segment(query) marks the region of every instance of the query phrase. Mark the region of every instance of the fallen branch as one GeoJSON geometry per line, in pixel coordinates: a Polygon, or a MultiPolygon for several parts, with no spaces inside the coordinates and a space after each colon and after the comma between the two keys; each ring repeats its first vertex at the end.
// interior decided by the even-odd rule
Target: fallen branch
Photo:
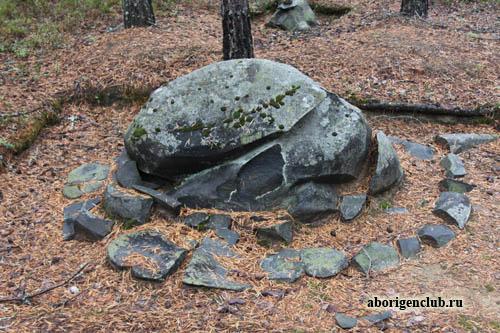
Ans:
{"type": "Polygon", "coordinates": [[[67,279],[60,283],[50,287],[43,289],[32,294],[24,294],[18,297],[12,297],[0,298],[0,303],[15,302],[25,304],[29,304],[31,299],[38,296],[42,295],[67,284],[77,277],[89,264],[89,261],[80,267],[74,274],[67,279]]]}
{"type": "Polygon", "coordinates": [[[494,112],[491,108],[485,107],[479,107],[475,109],[463,109],[458,107],[450,108],[443,107],[438,105],[420,104],[394,103],[375,101],[363,101],[348,99],[349,103],[350,103],[365,111],[378,111],[399,112],[418,113],[430,115],[446,115],[464,117],[469,117],[486,116],[494,112]]]}

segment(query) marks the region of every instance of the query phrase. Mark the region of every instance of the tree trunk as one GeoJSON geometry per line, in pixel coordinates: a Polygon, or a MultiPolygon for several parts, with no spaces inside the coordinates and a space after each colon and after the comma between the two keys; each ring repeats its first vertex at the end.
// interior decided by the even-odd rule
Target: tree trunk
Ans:
{"type": "Polygon", "coordinates": [[[155,17],[153,12],[152,1],[150,0],[123,0],[124,24],[125,28],[138,27],[150,26],[155,24],[155,17]]]}
{"type": "Polygon", "coordinates": [[[429,4],[429,0],[402,0],[401,7],[401,11],[400,9],[401,14],[409,16],[413,16],[417,15],[423,17],[427,17],[429,4]]]}
{"type": "Polygon", "coordinates": [[[221,5],[221,9],[223,28],[223,56],[224,60],[244,58],[254,58],[253,45],[253,41],[251,31],[251,25],[250,21],[248,0],[222,0],[221,5]]]}

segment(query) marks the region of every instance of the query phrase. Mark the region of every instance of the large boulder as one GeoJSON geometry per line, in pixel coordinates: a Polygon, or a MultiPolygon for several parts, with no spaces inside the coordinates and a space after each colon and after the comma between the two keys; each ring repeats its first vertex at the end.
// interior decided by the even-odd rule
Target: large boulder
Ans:
{"type": "Polygon", "coordinates": [[[313,26],[317,25],[316,17],[314,13],[306,0],[284,0],[279,4],[277,9],[270,20],[267,25],[273,27],[277,27],[289,31],[301,31],[310,29],[313,26]]]}
{"type": "MultiPolygon", "coordinates": [[[[156,90],[128,129],[125,139],[127,151],[143,172],[173,180],[181,174],[189,174],[171,194],[180,202],[190,207],[248,210],[262,210],[280,208],[300,210],[300,197],[309,182],[319,183],[318,187],[355,180],[360,175],[368,156],[371,132],[360,110],[333,94],[326,91],[315,82],[291,66],[260,59],[243,59],[215,63],[179,78],[156,90]]],[[[321,191],[327,193],[327,200],[313,210],[328,211],[336,210],[335,189],[325,188],[321,191]]]]}

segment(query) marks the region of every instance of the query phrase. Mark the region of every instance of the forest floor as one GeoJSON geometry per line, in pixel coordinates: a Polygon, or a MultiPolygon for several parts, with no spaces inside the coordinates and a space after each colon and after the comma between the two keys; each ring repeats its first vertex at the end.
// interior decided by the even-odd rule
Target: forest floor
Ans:
{"type": "MultiPolygon", "coordinates": [[[[121,18],[115,14],[67,37],[65,48],[44,51],[21,59],[10,53],[0,53],[0,144],[4,167],[0,180],[0,297],[29,293],[65,280],[85,262],[90,263],[71,284],[33,299],[31,304],[0,303],[0,331],[19,332],[175,331],[314,332],[336,331],[332,309],[356,316],[374,312],[366,307],[366,300],[375,296],[408,298],[427,295],[463,299],[464,309],[415,309],[396,311],[389,323],[389,331],[500,331],[500,265],[498,257],[500,209],[499,167],[500,141],[480,146],[462,154],[468,174],[464,181],[478,185],[469,195],[475,210],[467,227],[444,249],[425,248],[420,259],[403,262],[399,268],[367,277],[351,267],[336,278],[321,280],[305,277],[293,284],[281,284],[263,279],[258,263],[270,250],[258,245],[254,235],[246,231],[247,214],[233,213],[242,237],[235,250],[245,259],[235,264],[254,288],[241,293],[191,288],[182,285],[184,265],[161,285],[133,280],[128,272],[115,272],[105,260],[106,244],[125,231],[117,225],[112,234],[99,243],[62,242],[61,231],[64,206],[70,203],[60,192],[68,172],[83,163],[97,161],[110,164],[123,148],[123,134],[151,89],[198,68],[221,59],[221,27],[217,3],[178,4],[170,14],[157,15],[158,27],[111,31],[107,28],[118,26],[121,18]],[[125,97],[114,103],[107,103],[114,91],[123,88],[125,97]],[[263,290],[283,290],[283,297],[262,296],[263,290]],[[237,297],[245,302],[228,310],[225,303],[237,297]],[[71,295],[68,287],[76,286],[80,292],[71,295]],[[51,121],[54,111],[58,120],[51,121]],[[72,95],[73,100],[60,99],[72,95]]],[[[252,20],[256,56],[293,65],[342,97],[433,104],[470,108],[487,105],[498,107],[500,62],[498,2],[435,2],[427,20],[405,18],[398,15],[399,2],[357,0],[348,2],[355,9],[338,19],[319,15],[320,26],[308,33],[294,34],[264,27],[269,14],[252,20]]],[[[367,116],[372,129],[437,147],[434,161],[417,161],[396,146],[407,178],[389,205],[408,208],[410,214],[388,215],[373,201],[353,224],[344,224],[335,216],[319,226],[303,226],[297,233],[291,247],[332,246],[354,256],[362,245],[374,240],[391,241],[414,233],[420,226],[441,221],[431,213],[443,175],[438,160],[446,151],[432,142],[435,135],[447,132],[496,133],[492,124],[442,124],[419,119],[371,115],[367,116]]],[[[182,247],[187,237],[200,239],[205,235],[155,213],[152,222],[141,228],[157,228],[182,247]]],[[[360,331],[379,330],[374,327],[362,327],[360,331]]]]}

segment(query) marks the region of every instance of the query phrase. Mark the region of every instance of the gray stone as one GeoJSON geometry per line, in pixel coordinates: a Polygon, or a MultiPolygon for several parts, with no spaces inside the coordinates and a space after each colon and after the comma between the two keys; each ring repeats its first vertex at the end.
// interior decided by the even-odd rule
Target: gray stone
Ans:
{"type": "Polygon", "coordinates": [[[207,229],[207,224],[209,223],[210,215],[205,213],[199,212],[198,213],[194,213],[190,215],[189,215],[184,219],[184,223],[189,226],[196,229],[201,230],[207,229]]]}
{"type": "Polygon", "coordinates": [[[345,254],[332,248],[311,248],[307,249],[300,250],[300,256],[303,263],[306,274],[313,277],[326,278],[334,276],[344,269],[348,267],[348,260],[345,254]]]}
{"type": "Polygon", "coordinates": [[[238,233],[232,230],[222,228],[220,229],[215,229],[215,232],[217,236],[223,239],[230,245],[234,245],[238,242],[240,237],[238,233]]]}
{"type": "Polygon", "coordinates": [[[141,195],[133,195],[120,190],[112,185],[108,185],[104,194],[104,210],[112,216],[120,218],[127,222],[130,222],[136,224],[143,224],[147,222],[150,215],[153,202],[153,199],[147,196],[141,195]]]}
{"type": "Polygon", "coordinates": [[[65,241],[77,238],[78,239],[95,241],[103,238],[110,233],[114,224],[112,221],[102,219],[92,214],[91,211],[100,201],[99,197],[82,202],[79,202],[69,205],[64,208],[63,237],[65,241]]]}
{"type": "Polygon", "coordinates": [[[289,220],[284,222],[271,225],[263,227],[258,227],[255,229],[257,237],[261,240],[276,241],[283,241],[287,243],[291,243],[293,239],[293,222],[289,220]]]}
{"type": "Polygon", "coordinates": [[[216,63],[179,78],[155,91],[129,128],[125,138],[127,150],[141,171],[169,179],[182,174],[189,174],[171,194],[180,202],[191,208],[211,208],[253,211],[293,207],[299,196],[298,185],[313,181],[320,183],[340,183],[354,180],[360,175],[368,156],[371,132],[360,110],[327,91],[291,66],[260,59],[242,59],[216,63]]]}
{"type": "Polygon", "coordinates": [[[350,317],[344,314],[338,312],[335,314],[335,318],[338,326],[344,329],[350,329],[356,326],[357,324],[357,319],[352,317],[350,317]]]}
{"type": "Polygon", "coordinates": [[[182,207],[182,204],[173,197],[167,194],[142,185],[133,185],[132,187],[136,190],[140,192],[148,195],[152,197],[155,203],[164,208],[175,215],[179,214],[182,207]]]}
{"type": "Polygon", "coordinates": [[[293,282],[300,278],[304,273],[304,264],[300,260],[300,252],[292,249],[283,249],[275,254],[269,256],[262,260],[260,266],[268,275],[268,279],[289,282],[293,282]]]}
{"type": "Polygon", "coordinates": [[[439,182],[439,188],[441,192],[452,192],[463,193],[472,191],[476,186],[476,185],[466,183],[458,180],[447,178],[448,179],[444,179],[439,182]]]}
{"type": "Polygon", "coordinates": [[[312,222],[321,218],[326,215],[337,211],[338,197],[334,186],[329,184],[320,184],[313,182],[310,182],[296,186],[293,190],[293,194],[285,201],[284,206],[294,218],[304,223],[312,222]]]}
{"type": "Polygon", "coordinates": [[[365,204],[367,197],[364,193],[360,195],[352,195],[344,196],[341,203],[340,208],[341,217],[343,221],[350,221],[357,217],[361,212],[365,204]]]}
{"type": "Polygon", "coordinates": [[[216,240],[205,238],[200,245],[194,252],[192,258],[187,267],[184,275],[183,282],[188,285],[231,290],[240,291],[250,288],[250,285],[237,282],[227,279],[227,270],[215,259],[222,256],[231,258],[237,257],[237,255],[226,245],[216,240]]]}
{"type": "Polygon", "coordinates": [[[440,165],[444,168],[446,172],[446,176],[450,178],[456,178],[465,176],[467,174],[462,160],[456,155],[452,153],[450,153],[442,159],[441,160],[440,165]]]}
{"type": "Polygon", "coordinates": [[[392,312],[390,311],[382,311],[384,312],[380,312],[373,314],[361,317],[361,319],[365,320],[373,324],[376,324],[388,319],[390,319],[392,316],[392,312]]]}
{"type": "Polygon", "coordinates": [[[479,134],[457,133],[449,134],[438,135],[435,139],[435,141],[448,147],[451,153],[457,154],[472,148],[478,145],[491,142],[497,139],[499,137],[495,135],[485,134],[479,134]]]}
{"type": "Polygon", "coordinates": [[[381,130],[376,135],[378,146],[378,152],[377,163],[375,173],[370,180],[369,189],[369,194],[378,194],[383,192],[398,184],[402,179],[404,175],[403,170],[400,164],[399,159],[390,141],[381,130]]]}
{"type": "Polygon", "coordinates": [[[66,184],[63,188],[63,194],[66,198],[71,199],[75,199],[80,197],[84,194],[83,191],[81,191],[78,185],[68,185],[66,184]]]}
{"type": "Polygon", "coordinates": [[[107,249],[107,255],[108,259],[113,266],[119,269],[131,269],[132,276],[139,279],[154,281],[163,281],[169,275],[173,274],[183,261],[188,251],[179,247],[167,239],[160,233],[150,230],[145,230],[130,234],[122,235],[117,238],[110,243],[107,249]]]}
{"type": "Polygon", "coordinates": [[[456,224],[459,228],[463,229],[468,221],[472,212],[472,206],[469,199],[465,194],[454,192],[441,192],[439,198],[436,203],[433,213],[438,216],[452,223],[456,224]]]}
{"type": "Polygon", "coordinates": [[[400,250],[401,255],[405,258],[416,258],[418,254],[421,250],[421,245],[419,240],[415,237],[409,237],[411,238],[398,239],[397,244],[400,250]]]}
{"type": "Polygon", "coordinates": [[[118,184],[123,187],[128,188],[133,188],[134,185],[142,185],[142,180],[135,161],[131,160],[126,151],[123,151],[117,160],[117,169],[115,173],[115,178],[118,184]]]}
{"type": "Polygon", "coordinates": [[[389,245],[385,245],[377,242],[372,242],[362,248],[362,249],[353,259],[355,264],[363,273],[367,274],[371,271],[379,271],[390,268],[395,267],[399,265],[399,257],[397,251],[393,247],[389,245]]]}
{"type": "Polygon", "coordinates": [[[435,149],[431,147],[421,144],[391,136],[388,137],[392,143],[398,144],[402,145],[405,150],[412,156],[420,160],[432,160],[435,153],[435,149]]]}
{"type": "Polygon", "coordinates": [[[314,13],[306,0],[285,0],[279,4],[277,10],[273,15],[267,25],[271,27],[277,27],[289,31],[301,31],[309,29],[317,24],[316,18],[314,13]]]}
{"type": "Polygon", "coordinates": [[[221,229],[230,229],[232,224],[232,219],[229,215],[221,214],[212,214],[214,215],[210,215],[208,225],[207,223],[207,228],[210,229],[216,230],[221,229]]]}
{"type": "Polygon", "coordinates": [[[420,239],[423,243],[428,244],[434,247],[441,247],[445,245],[450,241],[455,238],[455,233],[448,226],[444,225],[440,225],[427,224],[418,231],[418,235],[420,239]]]}
{"type": "Polygon", "coordinates": [[[91,163],[87,164],[84,164],[73,170],[69,174],[63,190],[63,194],[66,198],[73,199],[77,198],[87,193],[91,193],[96,191],[104,185],[104,181],[107,177],[109,172],[109,166],[97,163],[91,163]]]}

